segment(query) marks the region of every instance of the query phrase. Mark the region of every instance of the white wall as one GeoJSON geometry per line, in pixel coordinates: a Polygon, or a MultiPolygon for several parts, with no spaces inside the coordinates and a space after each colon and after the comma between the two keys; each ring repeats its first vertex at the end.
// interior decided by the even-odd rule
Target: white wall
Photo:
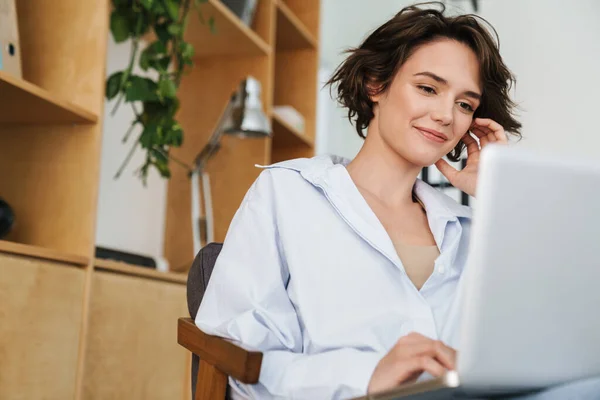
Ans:
{"type": "Polygon", "coordinates": [[[486,0],[482,2],[481,15],[494,25],[500,37],[501,51],[508,65],[517,76],[517,84],[514,97],[522,109],[521,116],[524,140],[519,145],[551,152],[596,158],[600,158],[600,131],[597,126],[596,118],[600,104],[600,73],[600,2],[596,0],[537,0],[501,1],[486,0]]]}
{"type": "MultiPolygon", "coordinates": [[[[500,37],[501,51],[505,61],[518,78],[514,97],[522,109],[520,113],[524,138],[518,145],[547,151],[593,157],[600,157],[600,132],[595,119],[600,107],[600,26],[600,0],[480,0],[480,15],[488,20],[496,29],[500,37]]],[[[343,58],[339,53],[342,49],[360,44],[367,34],[412,1],[322,0],[322,43],[321,70],[333,70],[343,58]]],[[[334,106],[331,100],[322,96],[320,100],[331,104],[319,103],[320,111],[330,110],[330,116],[328,124],[323,121],[318,132],[319,153],[333,153],[353,157],[362,143],[340,110],[331,110],[334,106]]],[[[458,1],[446,0],[447,4],[471,12],[470,1],[458,1]]]]}
{"type": "MultiPolygon", "coordinates": [[[[321,0],[320,65],[320,89],[331,76],[335,69],[344,59],[343,51],[348,48],[358,46],[362,40],[366,38],[369,33],[395,14],[404,6],[412,3],[407,0],[378,0],[374,1],[356,0],[321,0]]],[[[356,155],[363,142],[348,120],[346,111],[338,106],[332,98],[336,98],[334,89],[330,95],[328,87],[320,90],[318,102],[319,113],[323,115],[321,124],[317,126],[317,145],[316,150],[318,154],[330,153],[352,158],[356,155]]]]}
{"type": "MultiPolygon", "coordinates": [[[[113,179],[140,131],[135,129],[126,144],[122,143],[122,139],[134,117],[130,105],[122,103],[114,116],[110,115],[116,101],[105,102],[105,113],[103,135],[96,241],[97,245],[146,255],[157,258],[162,256],[166,201],[166,182],[153,169],[148,178],[147,187],[144,187],[141,181],[135,174],[136,169],[143,164],[144,154],[139,148],[118,180],[113,179]]],[[[107,76],[118,70],[122,70],[127,67],[132,46],[128,43],[116,45],[110,37],[109,42],[107,68],[107,76]]],[[[140,73],[139,69],[134,72],[140,73]]]]}

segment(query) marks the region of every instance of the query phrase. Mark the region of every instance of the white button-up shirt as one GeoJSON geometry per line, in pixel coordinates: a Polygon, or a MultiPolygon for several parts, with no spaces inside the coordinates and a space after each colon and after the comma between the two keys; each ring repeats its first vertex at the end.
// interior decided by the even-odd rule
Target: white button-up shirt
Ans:
{"type": "Polygon", "coordinates": [[[365,395],[371,375],[378,362],[402,336],[414,331],[457,348],[458,311],[456,293],[459,280],[466,259],[472,211],[418,179],[414,190],[426,208],[428,222],[440,252],[432,275],[418,291],[407,275],[389,236],[354,184],[345,167],[349,160],[336,157],[320,156],[309,159],[298,159],[267,166],[247,193],[232,222],[195,321],[198,327],[207,333],[224,337],[264,352],[259,384],[246,386],[230,378],[232,393],[235,398],[271,399],[341,399],[365,395]]]}

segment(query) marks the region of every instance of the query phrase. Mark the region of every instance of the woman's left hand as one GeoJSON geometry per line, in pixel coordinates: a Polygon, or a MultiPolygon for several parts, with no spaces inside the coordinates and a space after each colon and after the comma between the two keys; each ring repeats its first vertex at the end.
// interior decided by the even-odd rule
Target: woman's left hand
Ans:
{"type": "Polygon", "coordinates": [[[478,171],[480,154],[482,149],[489,143],[504,144],[508,144],[508,140],[503,127],[493,120],[486,118],[476,118],[473,122],[469,131],[478,137],[480,142],[480,147],[474,138],[470,136],[468,131],[462,139],[467,148],[467,159],[466,166],[460,171],[454,168],[443,159],[438,160],[435,165],[454,187],[474,197],[476,193],[478,171]]]}

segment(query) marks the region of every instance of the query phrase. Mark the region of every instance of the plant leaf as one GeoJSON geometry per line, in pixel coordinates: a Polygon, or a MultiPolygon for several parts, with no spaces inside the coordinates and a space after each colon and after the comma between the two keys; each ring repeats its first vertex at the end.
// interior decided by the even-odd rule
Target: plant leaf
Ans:
{"type": "Polygon", "coordinates": [[[174,0],[163,0],[165,6],[170,18],[175,21],[178,20],[179,12],[179,7],[178,3],[174,0]]]}
{"type": "Polygon", "coordinates": [[[154,26],[154,30],[158,38],[161,42],[165,43],[170,39],[170,35],[168,31],[168,24],[164,23],[159,24],[154,26]]]}
{"type": "Polygon", "coordinates": [[[157,40],[150,45],[145,48],[141,54],[139,62],[141,68],[145,71],[151,66],[155,65],[153,62],[157,57],[158,54],[165,54],[167,50],[163,42],[157,40]]]}
{"type": "Polygon", "coordinates": [[[172,98],[176,97],[177,92],[177,88],[175,84],[172,80],[166,79],[161,79],[159,82],[159,89],[160,95],[164,98],[172,98]]]}
{"type": "Polygon", "coordinates": [[[154,54],[162,53],[165,54],[167,53],[167,49],[164,42],[157,40],[152,43],[149,47],[150,51],[154,54]]]}
{"type": "Polygon", "coordinates": [[[178,124],[180,123],[175,122],[171,127],[167,134],[166,140],[168,144],[175,147],[179,147],[182,145],[183,141],[183,132],[182,127],[178,124]]]}
{"type": "Polygon", "coordinates": [[[145,9],[151,11],[153,7],[154,0],[140,0],[140,2],[145,9]]]}
{"type": "Polygon", "coordinates": [[[171,176],[170,170],[167,164],[167,163],[160,162],[162,163],[156,162],[154,164],[160,173],[163,178],[170,178],[171,176]]]}
{"type": "Polygon", "coordinates": [[[154,2],[153,9],[152,11],[158,16],[164,16],[166,13],[165,7],[163,5],[162,1],[159,0],[154,2]]]}
{"type": "Polygon", "coordinates": [[[152,148],[154,144],[157,134],[158,125],[154,122],[150,122],[144,126],[144,129],[141,135],[139,140],[142,147],[148,149],[152,148]]]}
{"type": "Polygon", "coordinates": [[[152,55],[146,49],[141,53],[139,61],[139,64],[142,69],[142,70],[147,71],[150,66],[150,63],[152,55]]]}
{"type": "Polygon", "coordinates": [[[167,56],[168,57],[163,57],[159,59],[154,60],[151,64],[152,67],[160,72],[165,72],[168,70],[171,59],[167,56]]]}
{"type": "Polygon", "coordinates": [[[110,29],[113,37],[116,43],[120,43],[128,39],[130,31],[129,22],[126,16],[122,15],[119,10],[115,10],[111,13],[110,22],[110,29]]]}
{"type": "Polygon", "coordinates": [[[182,28],[181,24],[176,23],[172,23],[174,24],[169,25],[167,29],[170,34],[176,36],[180,36],[183,31],[182,28]]]}
{"type": "Polygon", "coordinates": [[[121,80],[123,75],[123,71],[118,71],[120,72],[113,73],[108,79],[106,83],[106,96],[108,100],[112,99],[119,93],[121,86],[121,80]]]}
{"type": "Polygon", "coordinates": [[[144,12],[136,12],[135,15],[135,28],[133,32],[132,31],[132,36],[138,36],[136,37],[143,36],[147,32],[150,26],[150,20],[148,14],[144,12]]]}
{"type": "Polygon", "coordinates": [[[189,43],[185,42],[181,42],[180,45],[180,52],[183,59],[190,59],[194,56],[195,50],[193,46],[189,43]]]}
{"type": "Polygon", "coordinates": [[[150,149],[152,154],[156,160],[160,162],[167,163],[168,161],[167,150],[155,147],[154,147],[150,149]]]}
{"type": "Polygon", "coordinates": [[[133,101],[158,101],[158,88],[156,82],[150,79],[137,76],[131,76],[129,80],[126,84],[126,101],[132,102],[133,101]]]}

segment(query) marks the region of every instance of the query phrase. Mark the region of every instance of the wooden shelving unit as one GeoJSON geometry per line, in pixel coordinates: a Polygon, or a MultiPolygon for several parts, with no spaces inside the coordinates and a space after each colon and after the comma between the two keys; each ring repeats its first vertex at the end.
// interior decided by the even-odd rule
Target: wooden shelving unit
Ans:
{"type": "Polygon", "coordinates": [[[58,251],[41,247],[12,242],[8,241],[0,240],[0,252],[8,254],[19,255],[43,260],[54,261],[67,264],[83,267],[87,266],[89,263],[89,258],[81,256],[65,253],[58,251]]]}
{"type": "MultiPolygon", "coordinates": [[[[18,79],[0,71],[0,196],[10,204],[17,218],[12,232],[0,244],[0,297],[6,324],[0,324],[0,347],[5,349],[0,367],[0,398],[44,398],[77,399],[114,398],[145,399],[149,393],[159,398],[189,399],[189,353],[176,344],[175,320],[188,312],[185,304],[187,271],[194,256],[190,220],[190,181],[184,169],[173,168],[168,190],[164,254],[171,267],[181,267],[180,272],[164,273],[149,269],[95,258],[95,237],[105,85],[110,1],[54,0],[16,0],[24,78],[18,79]]],[[[196,47],[195,68],[183,78],[180,90],[181,107],[178,118],[185,131],[184,145],[173,156],[191,163],[208,139],[228,99],[241,80],[250,75],[261,81],[263,106],[273,125],[273,138],[251,140],[225,137],[218,155],[209,163],[214,211],[216,241],[222,241],[245,194],[261,171],[255,165],[314,155],[319,39],[319,0],[259,0],[252,26],[247,26],[219,0],[209,0],[200,5],[205,21],[212,17],[215,21],[216,33],[192,15],[186,39],[196,47]],[[272,113],[275,105],[292,105],[305,119],[303,134],[272,113]]]]}
{"type": "Polygon", "coordinates": [[[307,48],[310,49],[316,49],[318,46],[317,40],[309,30],[305,27],[303,23],[290,9],[284,2],[279,1],[277,4],[277,24],[276,47],[277,51],[284,51],[307,48]]]}
{"type": "Polygon", "coordinates": [[[232,12],[219,0],[208,0],[201,8],[203,21],[193,13],[190,17],[190,24],[186,33],[186,38],[195,48],[197,57],[222,56],[255,56],[268,55],[271,50],[265,39],[256,32],[242,23],[238,17],[232,12]],[[212,17],[215,22],[216,32],[211,32],[208,28],[208,20],[212,17]]]}
{"type": "Polygon", "coordinates": [[[97,114],[64,100],[53,94],[29,82],[16,78],[0,70],[0,104],[0,124],[92,124],[97,122],[98,118],[97,114]]]}
{"type": "Polygon", "coordinates": [[[147,278],[167,282],[171,282],[183,284],[187,283],[187,275],[182,273],[164,272],[160,272],[154,269],[115,261],[98,258],[94,260],[94,265],[97,270],[109,271],[131,276],[147,278]]]}
{"type": "Polygon", "coordinates": [[[274,133],[273,140],[273,147],[276,148],[303,147],[310,149],[314,147],[314,140],[305,136],[306,135],[297,129],[275,114],[272,117],[273,129],[274,133]]]}
{"type": "MultiPolygon", "coordinates": [[[[206,15],[214,12],[218,37],[220,17],[231,30],[218,41],[210,43],[213,38],[205,25],[197,25],[188,39],[199,46],[195,69],[183,80],[181,92],[182,104],[179,117],[186,134],[184,145],[173,154],[178,158],[191,162],[206,142],[229,97],[240,81],[250,74],[261,82],[263,108],[273,118],[273,139],[246,139],[224,138],[221,149],[216,157],[210,161],[207,171],[210,175],[215,224],[215,241],[224,239],[230,223],[245,194],[260,172],[254,165],[271,163],[292,158],[314,156],[316,118],[319,24],[319,0],[259,0],[253,24],[248,28],[216,0],[208,1],[206,15]],[[305,120],[305,133],[301,134],[272,114],[274,105],[290,105],[301,113],[305,120]],[[265,52],[247,51],[247,43],[256,43],[259,39],[269,47],[265,52]],[[236,47],[244,43],[242,50],[236,47]]],[[[190,218],[190,183],[185,171],[176,169],[168,184],[168,190],[165,243],[164,254],[172,267],[188,269],[194,256],[190,218]]]]}

